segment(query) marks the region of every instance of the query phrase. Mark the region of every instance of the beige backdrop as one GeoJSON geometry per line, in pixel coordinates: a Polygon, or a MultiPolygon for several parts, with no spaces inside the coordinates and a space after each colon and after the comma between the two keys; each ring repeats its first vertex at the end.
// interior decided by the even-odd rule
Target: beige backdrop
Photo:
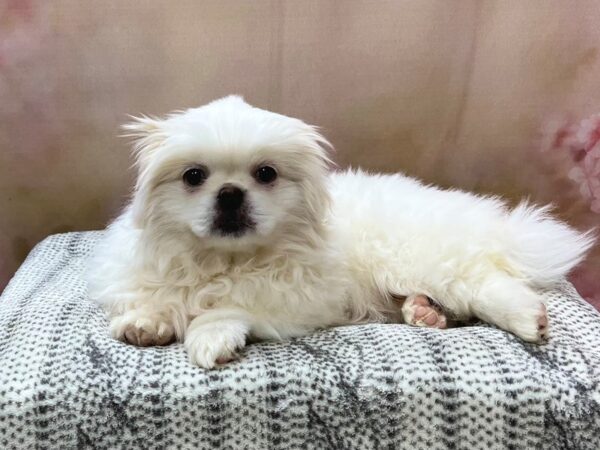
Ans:
{"type": "MultiPolygon", "coordinates": [[[[320,125],[335,146],[340,166],[357,165],[384,171],[401,170],[435,183],[506,195],[513,200],[527,194],[537,201],[558,203],[560,214],[582,228],[600,223],[567,175],[569,162],[566,155],[540,151],[544,127],[554,119],[581,119],[600,110],[600,63],[598,59],[600,4],[595,0],[573,2],[542,0],[366,1],[332,0],[248,1],[0,0],[0,288],[10,277],[33,245],[50,233],[101,228],[115,214],[126,197],[132,181],[128,144],[117,136],[127,114],[162,114],[174,109],[195,106],[230,93],[241,93],[252,103],[320,125]]],[[[595,280],[600,258],[594,260],[577,276],[578,287],[589,297],[600,290],[595,280]]]]}

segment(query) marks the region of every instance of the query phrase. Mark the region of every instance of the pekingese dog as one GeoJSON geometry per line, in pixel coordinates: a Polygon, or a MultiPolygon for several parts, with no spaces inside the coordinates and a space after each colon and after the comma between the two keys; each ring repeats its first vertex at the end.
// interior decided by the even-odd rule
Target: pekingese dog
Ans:
{"type": "Polygon", "coordinates": [[[360,170],[332,171],[327,142],[316,128],[296,119],[253,107],[237,96],[229,96],[201,107],[172,114],[163,120],[143,117],[124,127],[136,138],[135,151],[139,172],[132,202],[109,227],[91,262],[88,275],[90,295],[108,310],[111,334],[117,339],[139,346],[160,345],[182,340],[192,362],[207,369],[231,361],[247,339],[285,339],[325,327],[371,321],[403,321],[410,325],[446,328],[448,319],[479,318],[534,343],[547,337],[548,325],[543,298],[535,290],[563,279],[594,243],[590,233],[582,234],[551,217],[548,208],[522,204],[511,210],[499,199],[428,186],[403,175],[368,174],[360,170]]]}

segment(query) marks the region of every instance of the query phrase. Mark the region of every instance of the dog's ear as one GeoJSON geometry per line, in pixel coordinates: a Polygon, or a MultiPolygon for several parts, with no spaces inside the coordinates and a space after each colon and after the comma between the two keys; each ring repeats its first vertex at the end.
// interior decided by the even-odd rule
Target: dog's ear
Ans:
{"type": "Polygon", "coordinates": [[[330,205],[330,201],[329,192],[327,186],[327,178],[329,171],[336,165],[330,157],[330,153],[334,150],[332,144],[322,135],[317,127],[309,125],[304,125],[304,132],[301,134],[303,142],[303,152],[299,155],[302,160],[302,166],[309,169],[302,182],[305,198],[305,203],[308,211],[308,215],[313,220],[315,226],[320,226],[327,210],[330,205]]]}
{"type": "Polygon", "coordinates": [[[134,149],[135,162],[138,172],[132,204],[133,214],[134,220],[137,226],[143,227],[148,215],[148,210],[147,205],[151,189],[150,176],[150,162],[153,156],[164,142],[166,138],[165,127],[165,122],[157,118],[145,116],[135,117],[131,116],[132,121],[122,126],[122,129],[126,132],[121,136],[134,138],[133,151],[134,149]]]}
{"type": "Polygon", "coordinates": [[[145,161],[150,158],[155,151],[163,142],[165,138],[164,127],[164,121],[155,117],[143,116],[136,117],[130,116],[132,121],[123,125],[122,129],[126,132],[121,135],[125,137],[133,138],[134,142],[133,150],[138,167],[144,164],[145,161]]]}

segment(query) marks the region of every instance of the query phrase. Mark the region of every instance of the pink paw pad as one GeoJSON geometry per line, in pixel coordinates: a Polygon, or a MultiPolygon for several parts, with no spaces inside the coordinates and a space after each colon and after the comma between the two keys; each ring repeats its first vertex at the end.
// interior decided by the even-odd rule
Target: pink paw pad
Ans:
{"type": "Polygon", "coordinates": [[[432,303],[432,302],[426,295],[412,295],[407,297],[402,308],[402,312],[404,317],[405,323],[416,326],[443,329],[447,328],[447,318],[439,307],[432,303]]]}
{"type": "Polygon", "coordinates": [[[216,364],[220,365],[224,365],[234,361],[235,359],[236,361],[236,356],[227,356],[223,357],[220,357],[216,359],[216,364]]]}

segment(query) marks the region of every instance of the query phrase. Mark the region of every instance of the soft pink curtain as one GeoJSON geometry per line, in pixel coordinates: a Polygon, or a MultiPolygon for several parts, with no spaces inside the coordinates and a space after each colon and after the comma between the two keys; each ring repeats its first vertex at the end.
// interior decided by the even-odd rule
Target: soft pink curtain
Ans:
{"type": "MultiPolygon", "coordinates": [[[[143,1],[131,0],[0,0],[0,286],[5,283],[34,244],[52,232],[101,228],[118,210],[132,182],[127,144],[116,136],[127,113],[164,113],[173,109],[194,106],[229,93],[239,93],[255,104],[319,124],[337,148],[337,159],[343,167],[352,164],[385,171],[401,170],[432,182],[505,195],[513,201],[526,195],[539,202],[555,202],[561,216],[584,228],[600,224],[599,215],[592,211],[595,162],[589,160],[585,180],[576,169],[589,145],[577,138],[578,123],[600,111],[600,26],[600,8],[595,0],[568,2],[561,0],[436,1],[218,0],[143,1]]],[[[575,277],[580,291],[600,302],[599,251],[575,277]]]]}

